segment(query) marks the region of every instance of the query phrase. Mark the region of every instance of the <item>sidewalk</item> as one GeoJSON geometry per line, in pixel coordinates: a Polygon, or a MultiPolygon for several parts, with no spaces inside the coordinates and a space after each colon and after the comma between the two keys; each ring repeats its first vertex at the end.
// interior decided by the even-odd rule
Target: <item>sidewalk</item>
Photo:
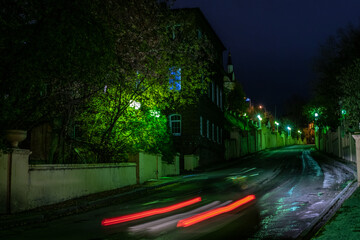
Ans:
{"type": "Polygon", "coordinates": [[[360,188],[357,188],[353,194],[343,203],[341,207],[336,213],[317,233],[312,239],[315,240],[328,240],[332,239],[341,240],[356,240],[360,239],[360,188]]]}

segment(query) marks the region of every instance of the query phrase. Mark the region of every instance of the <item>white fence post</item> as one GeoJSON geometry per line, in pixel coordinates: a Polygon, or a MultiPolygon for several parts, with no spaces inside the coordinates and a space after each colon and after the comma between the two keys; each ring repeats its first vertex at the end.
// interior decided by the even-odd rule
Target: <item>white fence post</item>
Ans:
{"type": "Polygon", "coordinates": [[[360,178],[360,135],[353,135],[351,136],[355,139],[356,147],[356,160],[357,172],[358,186],[360,186],[360,180],[359,182],[360,178]]]}

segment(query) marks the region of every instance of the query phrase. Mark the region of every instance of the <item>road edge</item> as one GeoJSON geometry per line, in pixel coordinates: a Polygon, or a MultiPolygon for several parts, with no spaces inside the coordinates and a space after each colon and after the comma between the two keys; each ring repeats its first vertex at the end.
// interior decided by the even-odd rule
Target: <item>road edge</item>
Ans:
{"type": "Polygon", "coordinates": [[[307,240],[312,238],[330,219],[335,215],[336,211],[340,208],[344,201],[350,197],[355,191],[358,187],[357,181],[358,180],[354,179],[334,198],[326,209],[324,209],[320,215],[312,221],[310,225],[295,238],[295,239],[300,240],[307,240]]]}

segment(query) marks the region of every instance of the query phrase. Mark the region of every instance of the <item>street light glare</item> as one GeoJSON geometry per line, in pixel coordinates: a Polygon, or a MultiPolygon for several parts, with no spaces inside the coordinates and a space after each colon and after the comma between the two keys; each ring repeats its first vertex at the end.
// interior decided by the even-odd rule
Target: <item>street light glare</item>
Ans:
{"type": "Polygon", "coordinates": [[[313,114],[316,116],[314,117],[318,117],[318,113],[313,114]]]}
{"type": "Polygon", "coordinates": [[[291,127],[288,126],[287,129],[290,130],[291,130],[291,127]]]}

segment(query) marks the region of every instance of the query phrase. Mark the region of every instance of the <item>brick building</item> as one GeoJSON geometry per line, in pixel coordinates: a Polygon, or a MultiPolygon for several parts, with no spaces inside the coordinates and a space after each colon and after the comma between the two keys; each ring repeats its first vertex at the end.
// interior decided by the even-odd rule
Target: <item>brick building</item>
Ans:
{"type": "Polygon", "coordinates": [[[218,162],[224,160],[224,109],[223,105],[224,99],[223,79],[226,74],[223,67],[223,52],[225,48],[223,44],[210,25],[203,14],[199,9],[182,9],[179,11],[189,11],[185,14],[195,14],[195,23],[198,29],[211,40],[216,50],[216,59],[215,63],[212,67],[212,71],[215,72],[208,87],[208,91],[201,96],[198,102],[178,112],[168,114],[170,127],[174,136],[175,149],[180,153],[180,164],[182,169],[192,169],[199,165],[202,166],[209,165],[214,162],[218,162]]]}

